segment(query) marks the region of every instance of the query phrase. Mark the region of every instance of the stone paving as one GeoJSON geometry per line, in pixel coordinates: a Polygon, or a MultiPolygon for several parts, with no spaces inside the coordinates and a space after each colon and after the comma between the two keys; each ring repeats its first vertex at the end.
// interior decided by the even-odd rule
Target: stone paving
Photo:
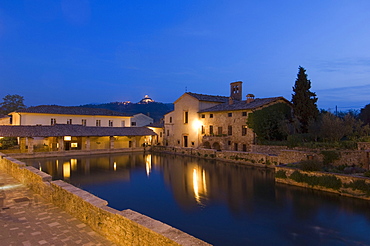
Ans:
{"type": "Polygon", "coordinates": [[[12,246],[51,245],[83,245],[87,246],[100,245],[116,245],[93,231],[90,227],[44,199],[30,190],[24,185],[20,183],[11,176],[0,170],[0,245],[12,246]]]}

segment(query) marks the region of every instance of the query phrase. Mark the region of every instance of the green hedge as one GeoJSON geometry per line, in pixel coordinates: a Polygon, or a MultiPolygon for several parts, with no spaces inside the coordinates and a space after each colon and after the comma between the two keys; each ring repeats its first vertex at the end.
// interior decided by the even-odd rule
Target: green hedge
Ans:
{"type": "Polygon", "coordinates": [[[302,173],[298,171],[294,171],[289,177],[291,179],[297,182],[301,183],[305,183],[311,186],[319,186],[336,190],[338,190],[342,187],[342,183],[340,179],[339,179],[333,175],[314,176],[310,176],[306,174],[302,174],[302,173]]]}

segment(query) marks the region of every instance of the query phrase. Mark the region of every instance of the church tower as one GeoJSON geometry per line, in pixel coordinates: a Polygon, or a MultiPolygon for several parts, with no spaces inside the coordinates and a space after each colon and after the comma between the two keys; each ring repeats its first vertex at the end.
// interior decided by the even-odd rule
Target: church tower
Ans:
{"type": "Polygon", "coordinates": [[[233,100],[241,101],[242,99],[242,81],[236,81],[238,82],[234,82],[230,83],[230,98],[233,100]]]}

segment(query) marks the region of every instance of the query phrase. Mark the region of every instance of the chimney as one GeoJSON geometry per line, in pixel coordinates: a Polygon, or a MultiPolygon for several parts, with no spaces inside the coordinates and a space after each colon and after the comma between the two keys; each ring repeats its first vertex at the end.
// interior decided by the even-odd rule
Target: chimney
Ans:
{"type": "Polygon", "coordinates": [[[246,97],[246,103],[250,103],[254,101],[254,97],[256,97],[252,94],[247,94],[246,97]]]}
{"type": "Polygon", "coordinates": [[[234,82],[230,83],[230,96],[233,100],[240,101],[242,100],[242,81],[236,81],[238,82],[234,82]]]}
{"type": "Polygon", "coordinates": [[[231,105],[233,104],[233,98],[231,97],[229,97],[229,103],[228,101],[229,105],[231,105]]]}

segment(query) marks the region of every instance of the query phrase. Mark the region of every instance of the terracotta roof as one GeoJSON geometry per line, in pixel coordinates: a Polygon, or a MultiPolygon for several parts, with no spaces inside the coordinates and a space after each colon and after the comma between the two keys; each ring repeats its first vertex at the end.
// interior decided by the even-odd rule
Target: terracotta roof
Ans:
{"type": "Polygon", "coordinates": [[[249,103],[245,101],[233,101],[233,104],[229,104],[229,102],[228,102],[221,104],[205,109],[199,111],[199,113],[208,112],[224,111],[245,110],[250,110],[258,108],[276,101],[281,100],[286,101],[284,102],[291,103],[283,97],[273,97],[271,98],[258,98],[253,101],[249,103]]]}
{"type": "Polygon", "coordinates": [[[47,105],[39,105],[41,106],[36,106],[18,110],[18,111],[15,112],[24,113],[33,113],[54,114],[60,114],[81,115],[92,115],[113,116],[130,116],[127,114],[111,110],[98,108],[90,108],[73,106],[69,106],[47,105]]]}
{"type": "Polygon", "coordinates": [[[200,94],[189,92],[185,93],[199,100],[200,101],[217,102],[224,103],[222,102],[227,102],[229,97],[223,96],[216,96],[210,95],[200,94]]]}
{"type": "Polygon", "coordinates": [[[133,136],[139,136],[158,135],[153,131],[145,127],[94,127],[78,125],[68,125],[59,124],[51,126],[0,126],[0,137],[49,137],[72,136],[133,136]]]}
{"type": "Polygon", "coordinates": [[[161,122],[157,122],[151,123],[148,125],[147,126],[147,127],[162,128],[164,127],[164,124],[162,120],[161,122]]]}

